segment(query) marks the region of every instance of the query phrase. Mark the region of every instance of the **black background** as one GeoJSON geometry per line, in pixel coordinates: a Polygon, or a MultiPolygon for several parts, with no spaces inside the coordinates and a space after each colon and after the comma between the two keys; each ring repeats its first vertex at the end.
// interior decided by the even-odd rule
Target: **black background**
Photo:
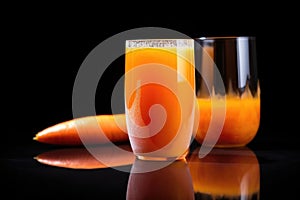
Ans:
{"type": "MultiPolygon", "coordinates": [[[[293,11],[294,6],[289,4],[263,5],[246,2],[231,4],[222,4],[213,2],[209,5],[205,5],[199,2],[199,5],[183,2],[179,4],[174,2],[171,7],[164,7],[160,4],[145,4],[145,6],[126,8],[116,3],[113,7],[104,5],[85,7],[80,5],[76,10],[72,5],[10,5],[3,14],[2,32],[3,36],[1,72],[2,113],[1,150],[2,158],[15,158],[22,151],[30,155],[35,154],[34,150],[41,147],[50,148],[46,145],[40,144],[32,140],[36,133],[50,126],[73,118],[72,111],[72,91],[77,72],[85,58],[96,46],[104,40],[120,32],[139,27],[159,27],[172,29],[183,33],[193,38],[204,36],[216,36],[247,35],[256,37],[257,46],[258,69],[261,91],[261,124],[257,135],[249,146],[255,150],[285,150],[292,151],[298,149],[298,96],[298,58],[297,54],[299,43],[297,33],[297,13],[293,11]]],[[[121,61],[111,66],[100,81],[96,96],[96,108],[97,114],[105,114],[110,113],[110,93],[115,81],[123,72],[121,61]]],[[[289,178],[296,169],[291,166],[294,170],[286,176],[281,173],[276,180],[285,180],[282,184],[277,182],[273,190],[272,180],[262,178],[262,196],[269,197],[277,197],[274,191],[279,190],[283,184],[288,185],[289,178]]],[[[24,183],[30,182],[31,174],[37,177],[43,171],[33,170],[23,176],[18,172],[8,170],[11,187],[17,182],[24,183]]],[[[83,188],[85,179],[77,176],[74,172],[63,172],[54,170],[52,180],[56,181],[55,177],[69,173],[68,177],[81,178],[83,188]]],[[[262,170],[268,176],[277,171],[270,166],[262,170]]],[[[291,185],[292,195],[296,193],[297,185],[291,185]]],[[[107,187],[114,185],[112,181],[105,183],[107,187]]],[[[116,173],[112,175],[118,180],[120,174],[116,173]]],[[[98,174],[100,179],[107,176],[104,171],[102,176],[98,174]]],[[[28,186],[40,186],[37,182],[28,186]]],[[[259,160],[268,164],[268,160],[259,160]]],[[[26,167],[23,162],[20,167],[26,167]]],[[[49,182],[44,179],[43,184],[49,182]]],[[[2,171],[4,176],[7,171],[2,171]]]]}
{"type": "MultiPolygon", "coordinates": [[[[139,27],[160,27],[172,29],[183,33],[193,38],[204,36],[213,36],[248,35],[257,37],[258,76],[260,80],[262,104],[261,109],[261,127],[263,134],[258,134],[256,139],[278,137],[282,143],[293,141],[298,136],[294,130],[295,120],[293,113],[297,113],[297,85],[297,40],[294,36],[296,32],[294,13],[280,14],[283,9],[269,9],[253,4],[246,4],[239,9],[228,6],[214,11],[213,7],[206,6],[200,7],[192,6],[181,11],[157,11],[155,15],[149,11],[119,12],[115,9],[111,8],[111,15],[104,14],[101,10],[91,11],[84,14],[83,10],[62,9],[58,7],[43,7],[39,9],[14,9],[5,17],[3,32],[4,48],[2,68],[2,84],[3,116],[2,120],[4,128],[2,136],[4,144],[17,144],[32,143],[32,137],[39,131],[51,125],[73,118],[72,111],[72,91],[77,72],[85,58],[94,48],[104,40],[120,32],[139,27]]],[[[97,114],[110,113],[110,92],[115,83],[124,71],[121,59],[107,70],[104,77],[100,80],[96,96],[96,108],[97,114]]],[[[100,9],[106,9],[103,5],[100,9]]]]}

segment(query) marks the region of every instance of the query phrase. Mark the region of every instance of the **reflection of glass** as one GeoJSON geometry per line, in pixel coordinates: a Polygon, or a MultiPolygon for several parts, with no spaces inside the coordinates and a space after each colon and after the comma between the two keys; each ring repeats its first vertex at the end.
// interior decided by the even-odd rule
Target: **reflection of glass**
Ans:
{"type": "Polygon", "coordinates": [[[146,40],[126,40],[125,71],[125,100],[126,120],[129,137],[134,152],[140,160],[165,160],[184,159],[187,153],[191,139],[194,120],[195,91],[194,48],[194,40],[190,39],[150,39],[146,40]]]}
{"type": "Polygon", "coordinates": [[[255,37],[204,37],[195,40],[203,47],[197,47],[195,53],[196,61],[196,65],[199,69],[200,74],[197,78],[197,101],[200,108],[199,124],[197,134],[195,139],[202,144],[204,139],[208,139],[207,134],[210,125],[211,117],[211,108],[212,102],[221,106],[224,99],[218,97],[226,97],[226,113],[224,125],[218,141],[215,146],[222,147],[244,146],[250,142],[255,136],[259,127],[260,117],[260,93],[258,79],[256,57],[256,43],[255,37]],[[225,91],[217,87],[217,76],[220,72],[225,87],[225,91]],[[215,72],[217,68],[219,73],[215,72]]]}
{"type": "Polygon", "coordinates": [[[248,148],[244,147],[243,148],[231,149],[214,149],[207,155],[203,158],[198,158],[199,148],[195,149],[188,159],[188,163],[192,177],[194,190],[196,199],[259,199],[260,183],[260,174],[259,163],[254,152],[248,148]]]}
{"type": "Polygon", "coordinates": [[[135,157],[133,153],[132,154],[128,153],[131,152],[131,147],[128,145],[120,145],[119,147],[126,151],[127,153],[123,153],[119,151],[118,152],[114,151],[115,147],[107,146],[91,147],[89,148],[93,148],[93,155],[85,148],[71,148],[59,149],[53,150],[39,154],[34,158],[39,162],[48,165],[65,168],[80,169],[93,169],[102,168],[123,166],[130,165],[134,162],[135,157]],[[96,156],[100,156],[106,161],[103,163],[97,159],[96,156]]]}
{"type": "Polygon", "coordinates": [[[186,199],[184,200],[194,199],[194,193],[193,188],[192,181],[189,169],[185,160],[179,160],[174,162],[167,166],[162,168],[156,165],[163,165],[159,163],[161,162],[137,160],[133,163],[132,171],[129,178],[127,190],[127,199],[129,200],[134,199],[138,200],[151,199],[159,200],[160,199],[164,200],[171,199],[186,199]],[[159,168],[159,170],[149,172],[141,173],[134,173],[141,171],[147,171],[147,169],[152,169],[154,168],[159,168]]]}

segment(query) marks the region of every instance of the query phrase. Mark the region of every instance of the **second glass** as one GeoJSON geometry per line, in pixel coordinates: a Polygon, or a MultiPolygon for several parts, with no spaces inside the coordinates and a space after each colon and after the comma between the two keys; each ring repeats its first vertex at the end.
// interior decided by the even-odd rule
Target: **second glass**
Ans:
{"type": "Polygon", "coordinates": [[[138,159],[147,160],[160,160],[162,161],[184,159],[188,151],[192,136],[194,120],[195,104],[195,80],[194,57],[194,40],[190,39],[147,39],[143,40],[126,40],[125,69],[125,107],[127,128],[131,145],[134,152],[138,159]]]}
{"type": "Polygon", "coordinates": [[[202,46],[196,49],[196,64],[201,74],[197,79],[197,100],[200,110],[199,124],[195,139],[203,145],[213,143],[212,140],[217,140],[215,147],[231,147],[244,146],[253,140],[258,130],[260,122],[260,90],[257,70],[256,47],[256,42],[255,37],[245,36],[231,36],[226,37],[204,37],[195,40],[202,46]],[[210,128],[214,128],[214,123],[211,124],[213,114],[212,109],[212,103],[214,103],[217,111],[224,107],[225,120],[220,135],[215,131],[209,132],[210,128]],[[225,85],[222,87],[218,87],[218,74],[220,74],[221,82],[225,85]]]}

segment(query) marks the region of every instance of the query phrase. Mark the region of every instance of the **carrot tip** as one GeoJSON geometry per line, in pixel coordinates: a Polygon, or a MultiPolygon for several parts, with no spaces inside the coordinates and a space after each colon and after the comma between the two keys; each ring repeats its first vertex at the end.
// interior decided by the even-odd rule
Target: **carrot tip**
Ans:
{"type": "Polygon", "coordinates": [[[32,140],[38,140],[38,137],[36,136],[32,138],[34,139],[32,140]]]}

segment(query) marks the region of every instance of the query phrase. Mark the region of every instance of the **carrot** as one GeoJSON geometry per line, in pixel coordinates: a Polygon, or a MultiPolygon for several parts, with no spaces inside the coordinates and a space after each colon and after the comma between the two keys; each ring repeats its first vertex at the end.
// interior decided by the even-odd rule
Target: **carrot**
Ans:
{"type": "Polygon", "coordinates": [[[116,114],[112,115],[104,115],[88,116],[79,118],[75,118],[71,120],[60,123],[47,128],[37,133],[33,139],[39,142],[44,143],[59,145],[70,145],[70,146],[86,144],[102,144],[110,142],[124,142],[129,141],[126,126],[125,114],[116,114]]]}
{"type": "Polygon", "coordinates": [[[40,163],[52,166],[65,168],[76,169],[96,169],[101,168],[116,167],[121,166],[130,165],[134,162],[135,158],[134,154],[133,154],[129,145],[120,145],[118,146],[126,151],[116,151],[116,148],[111,146],[106,145],[102,146],[92,147],[92,154],[85,148],[80,147],[74,148],[57,149],[39,154],[34,158],[40,163]]]}

